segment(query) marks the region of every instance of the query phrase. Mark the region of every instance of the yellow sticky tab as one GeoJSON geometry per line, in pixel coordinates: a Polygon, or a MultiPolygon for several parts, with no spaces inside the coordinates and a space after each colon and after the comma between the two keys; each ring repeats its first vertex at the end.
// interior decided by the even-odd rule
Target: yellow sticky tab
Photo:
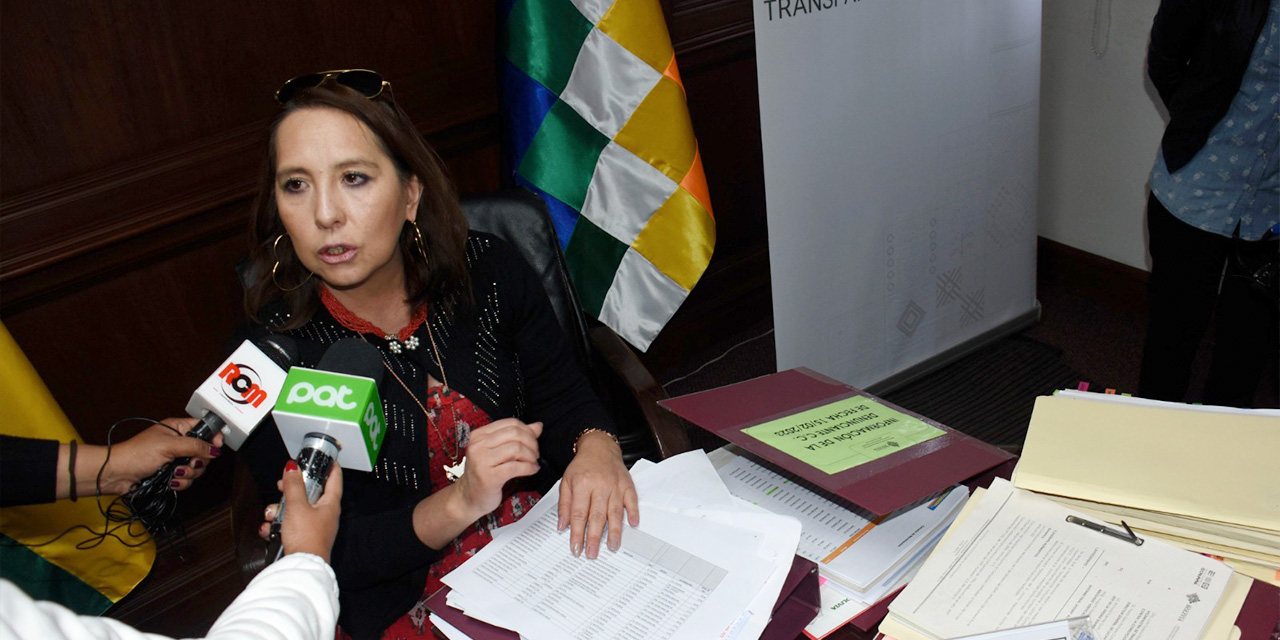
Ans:
{"type": "Polygon", "coordinates": [[[686,290],[691,290],[705,270],[713,252],[715,243],[715,228],[714,221],[699,201],[682,188],[678,188],[668,200],[653,215],[631,246],[661,271],[686,290]]]}

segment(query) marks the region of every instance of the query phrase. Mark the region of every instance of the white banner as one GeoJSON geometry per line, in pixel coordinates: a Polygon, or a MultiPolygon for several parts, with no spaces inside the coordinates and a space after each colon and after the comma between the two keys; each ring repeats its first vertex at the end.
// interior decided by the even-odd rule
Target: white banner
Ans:
{"type": "Polygon", "coordinates": [[[1041,1],[1037,0],[753,0],[754,10],[778,369],[804,365],[858,387],[869,386],[1034,311],[1041,1]]]}

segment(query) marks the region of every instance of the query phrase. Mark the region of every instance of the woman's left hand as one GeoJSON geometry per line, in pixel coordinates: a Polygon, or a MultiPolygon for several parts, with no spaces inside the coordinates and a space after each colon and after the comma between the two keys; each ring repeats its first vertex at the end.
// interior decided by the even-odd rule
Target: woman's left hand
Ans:
{"type": "Polygon", "coordinates": [[[638,497],[633,481],[623,462],[619,446],[607,433],[590,431],[579,437],[577,452],[562,478],[558,508],[558,530],[571,526],[571,552],[576,556],[580,555],[585,547],[587,557],[595,559],[598,555],[601,538],[607,523],[609,550],[616,551],[621,545],[623,510],[632,528],[639,525],[638,497]]]}

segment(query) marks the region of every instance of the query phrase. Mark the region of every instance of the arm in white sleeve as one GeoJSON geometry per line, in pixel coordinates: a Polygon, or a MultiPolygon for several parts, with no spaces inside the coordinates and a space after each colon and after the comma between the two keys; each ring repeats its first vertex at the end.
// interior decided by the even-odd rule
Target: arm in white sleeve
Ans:
{"type": "Polygon", "coordinates": [[[28,640],[169,640],[163,636],[141,632],[120,621],[110,618],[80,615],[57,603],[32,600],[24,591],[8,580],[0,580],[0,639],[28,640]]]}
{"type": "MultiPolygon", "coordinates": [[[[214,623],[207,638],[221,640],[330,640],[334,639],[338,609],[338,588],[332,569],[320,558],[311,554],[293,553],[263,570],[233,602],[214,623]]],[[[12,582],[0,579],[0,639],[35,640],[170,640],[164,636],[141,632],[120,621],[111,618],[80,615],[57,603],[33,600],[12,582]]]]}
{"type": "Polygon", "coordinates": [[[292,553],[264,569],[228,607],[212,626],[207,637],[211,640],[249,639],[254,640],[330,640],[334,639],[339,608],[337,583],[332,569],[324,560],[312,554],[292,553]]]}

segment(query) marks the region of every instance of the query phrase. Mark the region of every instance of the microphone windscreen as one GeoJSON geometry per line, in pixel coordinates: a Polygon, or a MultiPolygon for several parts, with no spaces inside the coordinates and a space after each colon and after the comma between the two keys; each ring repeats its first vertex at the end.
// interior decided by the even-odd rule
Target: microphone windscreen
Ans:
{"type": "Polygon", "coordinates": [[[279,334],[272,334],[255,340],[254,344],[270,359],[283,370],[287,370],[298,363],[299,353],[296,342],[288,336],[279,334]]]}
{"type": "Polygon", "coordinates": [[[358,338],[346,338],[333,343],[320,359],[315,369],[370,378],[380,385],[384,369],[383,359],[377,349],[367,342],[358,338]]]}

